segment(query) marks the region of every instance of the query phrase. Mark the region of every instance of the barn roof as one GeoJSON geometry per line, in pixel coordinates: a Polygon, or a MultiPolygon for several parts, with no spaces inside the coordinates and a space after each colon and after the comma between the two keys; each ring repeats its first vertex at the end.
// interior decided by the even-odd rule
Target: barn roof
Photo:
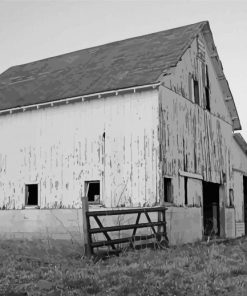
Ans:
{"type": "Polygon", "coordinates": [[[21,65],[12,67],[0,75],[0,110],[4,110],[13,108],[42,103],[90,94],[150,84],[159,82],[159,78],[164,71],[176,65],[185,51],[200,32],[204,32],[206,39],[210,44],[210,48],[212,52],[212,59],[215,65],[217,75],[219,75],[223,92],[227,98],[226,102],[232,118],[233,118],[234,129],[241,129],[240,123],[236,108],[226,79],[214,45],[208,22],[205,21],[177,28],[146,35],[115,42],[82,50],[21,65]]]}

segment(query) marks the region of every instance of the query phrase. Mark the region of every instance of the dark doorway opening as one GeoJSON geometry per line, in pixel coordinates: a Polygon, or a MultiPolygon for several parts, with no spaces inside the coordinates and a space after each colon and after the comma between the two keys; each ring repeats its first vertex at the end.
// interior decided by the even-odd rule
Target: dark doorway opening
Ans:
{"type": "Polygon", "coordinates": [[[244,200],[244,214],[245,230],[245,235],[247,235],[247,177],[245,176],[243,176],[243,184],[244,200]]]}
{"type": "Polygon", "coordinates": [[[26,184],[25,187],[25,193],[26,197],[25,204],[27,206],[37,206],[38,204],[38,184],[26,184]]]}
{"type": "Polygon", "coordinates": [[[208,182],[203,182],[203,215],[204,231],[204,235],[207,236],[216,235],[216,236],[220,235],[220,229],[219,208],[219,184],[208,182]]]}

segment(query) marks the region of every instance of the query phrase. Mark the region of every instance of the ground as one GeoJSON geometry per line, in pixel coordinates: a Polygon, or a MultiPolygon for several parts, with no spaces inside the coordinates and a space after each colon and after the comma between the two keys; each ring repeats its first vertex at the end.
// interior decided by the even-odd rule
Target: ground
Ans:
{"type": "Polygon", "coordinates": [[[247,237],[218,243],[199,243],[155,250],[147,249],[139,251],[125,251],[118,257],[112,257],[106,260],[85,259],[79,243],[66,242],[50,240],[45,241],[37,240],[33,241],[23,240],[0,240],[0,295],[113,295],[123,296],[148,295],[235,295],[247,295],[247,237]]]}

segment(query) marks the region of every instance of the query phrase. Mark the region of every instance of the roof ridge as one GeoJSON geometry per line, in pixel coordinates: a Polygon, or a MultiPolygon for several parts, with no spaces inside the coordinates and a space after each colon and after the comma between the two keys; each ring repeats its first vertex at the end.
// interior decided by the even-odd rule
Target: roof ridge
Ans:
{"type": "Polygon", "coordinates": [[[191,46],[192,43],[194,39],[203,28],[205,25],[209,25],[209,22],[207,21],[202,21],[204,22],[199,22],[194,24],[194,25],[198,24],[202,23],[201,24],[197,31],[193,33],[193,36],[192,34],[190,41],[189,39],[187,43],[184,47],[183,50],[180,55],[176,63],[176,65],[178,64],[179,60],[181,60],[182,57],[188,48],[190,46],[191,46]]]}
{"type": "MultiPolygon", "coordinates": [[[[197,31],[193,33],[191,37],[185,45],[181,48],[181,52],[179,56],[177,57],[176,62],[173,66],[172,64],[171,67],[176,67],[179,62],[188,48],[190,47],[193,41],[198,34],[203,28],[205,25],[209,25],[209,22],[207,21],[203,21],[201,22],[200,22],[192,24],[190,25],[195,25],[200,24],[200,26],[197,30],[197,31]]],[[[163,74],[165,70],[163,70],[161,74],[156,78],[156,81],[158,81],[163,74]]],[[[187,26],[182,26],[185,27],[187,26]]],[[[183,27],[178,27],[181,28],[183,27]]],[[[177,29],[179,28],[174,28],[177,29]]]]}

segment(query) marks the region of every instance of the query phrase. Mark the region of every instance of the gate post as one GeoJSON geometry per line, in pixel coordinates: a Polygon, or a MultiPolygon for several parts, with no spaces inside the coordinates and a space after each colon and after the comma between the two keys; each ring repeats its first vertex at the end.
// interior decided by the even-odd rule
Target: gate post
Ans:
{"type": "Polygon", "coordinates": [[[86,256],[90,256],[91,254],[91,246],[89,244],[89,235],[88,228],[91,226],[89,225],[88,224],[89,221],[88,221],[86,213],[89,211],[87,210],[89,210],[87,197],[83,197],[81,198],[82,202],[82,211],[83,229],[83,233],[84,247],[84,251],[86,256]]]}
{"type": "Polygon", "coordinates": [[[165,246],[168,247],[169,240],[168,239],[167,233],[166,222],[166,212],[167,208],[165,208],[165,201],[163,200],[160,201],[160,206],[164,208],[160,214],[159,212],[160,217],[159,219],[163,222],[163,226],[161,226],[161,230],[164,238],[165,238],[165,246]]]}

